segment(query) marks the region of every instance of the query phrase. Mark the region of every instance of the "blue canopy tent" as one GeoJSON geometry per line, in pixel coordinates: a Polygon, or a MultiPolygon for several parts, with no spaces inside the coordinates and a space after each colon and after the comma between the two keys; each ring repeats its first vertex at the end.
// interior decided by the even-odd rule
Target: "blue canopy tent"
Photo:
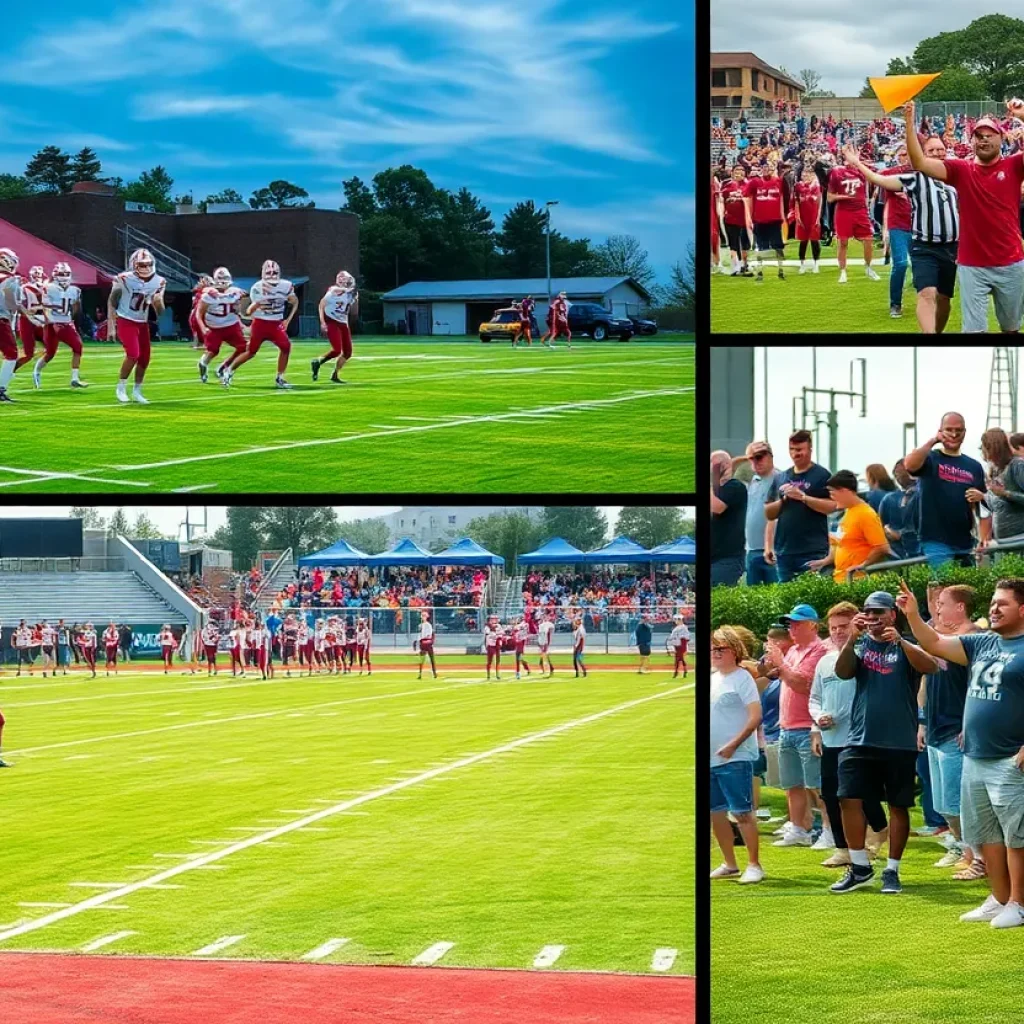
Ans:
{"type": "Polygon", "coordinates": [[[433,556],[409,538],[405,538],[392,548],[378,554],[367,556],[363,564],[377,566],[431,566],[433,556]]]}
{"type": "Polygon", "coordinates": [[[634,541],[624,536],[620,536],[600,548],[585,554],[584,559],[587,563],[598,564],[607,564],[648,563],[652,560],[650,551],[634,541]]]}
{"type": "Polygon", "coordinates": [[[432,565],[439,566],[449,565],[454,566],[504,566],[505,559],[486,550],[470,538],[466,537],[461,539],[443,551],[430,556],[432,565]]]}
{"type": "Polygon", "coordinates": [[[585,561],[586,557],[583,552],[560,537],[555,537],[534,551],[518,556],[517,560],[518,564],[556,565],[581,563],[585,561]]]}
{"type": "Polygon", "coordinates": [[[302,557],[298,561],[299,567],[325,567],[351,565],[365,565],[370,556],[352,546],[342,538],[328,547],[316,553],[302,557]]]}
{"type": "Polygon", "coordinates": [[[661,563],[674,563],[695,564],[696,546],[692,538],[684,536],[679,538],[672,542],[658,546],[651,551],[652,560],[661,563]]]}

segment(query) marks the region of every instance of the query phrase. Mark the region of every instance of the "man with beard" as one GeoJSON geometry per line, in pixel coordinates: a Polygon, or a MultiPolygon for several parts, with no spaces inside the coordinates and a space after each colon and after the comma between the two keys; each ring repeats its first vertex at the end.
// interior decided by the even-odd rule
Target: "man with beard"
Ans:
{"type": "Polygon", "coordinates": [[[865,845],[866,831],[864,800],[880,800],[889,804],[889,856],[882,874],[882,894],[902,893],[899,868],[910,830],[909,808],[914,806],[918,723],[917,698],[920,674],[936,672],[940,665],[934,657],[905,639],[896,628],[896,602],[891,594],[878,590],[866,598],[860,615],[854,617],[850,634],[833,668],[838,679],[856,679],[848,745],[840,756],[838,793],[851,862],[843,878],[830,887],[833,893],[844,894],[873,883],[874,874],[865,845]]]}

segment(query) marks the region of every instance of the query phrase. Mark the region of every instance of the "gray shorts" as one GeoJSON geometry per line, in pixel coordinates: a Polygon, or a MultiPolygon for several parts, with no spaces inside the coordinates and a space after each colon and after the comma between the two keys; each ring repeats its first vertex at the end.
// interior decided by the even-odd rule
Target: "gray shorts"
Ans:
{"type": "Polygon", "coordinates": [[[985,333],[988,329],[988,295],[992,295],[998,323],[1002,331],[1016,331],[1020,329],[1024,307],[1024,260],[1017,263],[1001,267],[985,267],[959,266],[959,273],[963,333],[985,333]]]}
{"type": "Polygon", "coordinates": [[[961,816],[964,840],[974,847],[987,843],[1004,845],[1011,848],[1024,848],[1024,774],[1016,766],[1014,757],[994,759],[978,759],[964,755],[961,784],[961,816]]]}
{"type": "Polygon", "coordinates": [[[781,730],[779,746],[779,767],[781,788],[786,790],[804,787],[809,789],[820,790],[821,786],[820,768],[821,758],[813,754],[811,747],[810,733],[809,729],[781,730]]]}

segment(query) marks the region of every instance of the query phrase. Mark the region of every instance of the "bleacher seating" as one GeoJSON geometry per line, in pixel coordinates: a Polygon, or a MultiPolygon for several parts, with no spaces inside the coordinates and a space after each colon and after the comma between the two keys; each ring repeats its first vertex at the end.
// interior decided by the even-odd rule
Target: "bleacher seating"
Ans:
{"type": "Polygon", "coordinates": [[[67,623],[91,621],[95,624],[106,623],[112,619],[118,622],[155,624],[166,622],[173,625],[185,623],[185,619],[132,572],[90,572],[56,573],[0,572],[0,625],[7,627],[15,624],[21,619],[34,622],[46,619],[53,622],[62,617],[67,623]]]}

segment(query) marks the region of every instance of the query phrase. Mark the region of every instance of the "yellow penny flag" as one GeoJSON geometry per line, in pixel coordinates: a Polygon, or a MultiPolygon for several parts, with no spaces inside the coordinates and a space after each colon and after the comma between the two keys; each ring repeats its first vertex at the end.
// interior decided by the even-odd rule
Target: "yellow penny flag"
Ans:
{"type": "Polygon", "coordinates": [[[901,75],[869,78],[869,83],[885,112],[890,113],[918,95],[926,86],[939,77],[939,73],[927,74],[901,75]]]}

